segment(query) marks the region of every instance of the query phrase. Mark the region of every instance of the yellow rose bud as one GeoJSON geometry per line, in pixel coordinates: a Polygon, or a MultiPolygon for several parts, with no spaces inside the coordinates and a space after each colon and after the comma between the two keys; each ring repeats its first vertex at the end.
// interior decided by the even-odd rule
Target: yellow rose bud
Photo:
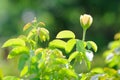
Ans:
{"type": "Polygon", "coordinates": [[[90,15],[86,14],[80,16],[80,21],[81,25],[83,28],[84,29],[88,29],[91,25],[93,21],[93,19],[90,15]]]}

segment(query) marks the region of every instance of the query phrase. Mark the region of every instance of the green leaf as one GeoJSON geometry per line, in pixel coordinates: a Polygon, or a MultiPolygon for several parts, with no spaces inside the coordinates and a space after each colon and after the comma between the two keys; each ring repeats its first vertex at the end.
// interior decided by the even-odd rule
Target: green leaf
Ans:
{"type": "Polygon", "coordinates": [[[23,28],[23,32],[24,31],[31,27],[33,25],[31,23],[27,23],[23,28]]]}
{"type": "Polygon", "coordinates": [[[49,40],[50,36],[49,38],[49,31],[47,29],[43,28],[38,28],[38,30],[37,31],[41,41],[44,41],[49,40]]]}
{"type": "Polygon", "coordinates": [[[49,43],[50,48],[51,47],[54,47],[61,48],[65,49],[66,44],[67,43],[62,40],[56,39],[52,41],[49,43]]]}
{"type": "Polygon", "coordinates": [[[29,49],[27,47],[21,46],[19,47],[13,48],[11,52],[9,53],[8,58],[9,59],[10,59],[20,54],[29,54],[29,49]]]}
{"type": "Polygon", "coordinates": [[[57,38],[75,38],[75,35],[72,31],[66,30],[59,32],[56,37],[57,38]]]}
{"type": "Polygon", "coordinates": [[[87,65],[87,67],[90,71],[91,66],[91,62],[87,60],[85,60],[87,65]]]}
{"type": "Polygon", "coordinates": [[[110,55],[113,55],[114,57],[113,53],[113,49],[110,49],[103,52],[103,57],[105,58],[110,55]]]}
{"type": "Polygon", "coordinates": [[[97,50],[97,46],[95,42],[91,41],[87,41],[87,46],[90,50],[91,47],[96,53],[97,50]]]}
{"type": "Polygon", "coordinates": [[[44,22],[39,22],[38,25],[40,27],[45,27],[46,26],[44,22]]]}
{"type": "Polygon", "coordinates": [[[68,62],[68,60],[66,59],[60,58],[56,58],[55,61],[56,64],[67,64],[68,62]]]}
{"type": "Polygon", "coordinates": [[[24,40],[26,42],[27,41],[27,37],[25,35],[21,35],[17,38],[24,40]]]}
{"type": "Polygon", "coordinates": [[[28,40],[33,38],[33,36],[34,38],[36,34],[37,36],[37,30],[33,28],[28,34],[27,38],[28,40]]]}
{"type": "Polygon", "coordinates": [[[21,71],[23,69],[25,64],[29,57],[30,56],[26,54],[22,54],[19,60],[18,67],[19,70],[21,71]]]}
{"type": "Polygon", "coordinates": [[[115,48],[120,46],[120,41],[113,41],[109,43],[108,47],[111,49],[115,48]]]}
{"type": "Polygon", "coordinates": [[[77,78],[77,74],[72,70],[66,68],[62,68],[60,71],[60,73],[66,75],[65,77],[72,77],[77,78]]]}
{"type": "Polygon", "coordinates": [[[35,55],[42,54],[43,50],[43,48],[39,48],[35,50],[35,55]]]}
{"type": "Polygon", "coordinates": [[[66,54],[67,53],[71,52],[71,51],[76,43],[76,39],[69,39],[71,40],[67,41],[67,43],[65,47],[66,54]]]}
{"type": "Polygon", "coordinates": [[[14,76],[7,76],[2,79],[4,80],[20,80],[20,79],[14,76]]]}
{"type": "Polygon", "coordinates": [[[17,38],[14,39],[10,39],[4,43],[2,47],[17,46],[25,46],[25,41],[21,39],[17,38]]]}
{"type": "Polygon", "coordinates": [[[76,58],[76,56],[80,53],[77,51],[75,52],[73,52],[68,59],[69,63],[70,62],[75,58],[76,58]]]}
{"type": "Polygon", "coordinates": [[[37,56],[33,56],[31,59],[31,63],[36,63],[38,59],[37,60],[37,56]]]}
{"type": "Polygon", "coordinates": [[[3,74],[0,68],[0,80],[4,79],[3,78],[3,74]]]}
{"type": "Polygon", "coordinates": [[[77,40],[76,45],[76,50],[80,52],[85,53],[85,45],[84,41],[80,40],[77,40]]]}
{"type": "Polygon", "coordinates": [[[103,73],[104,72],[102,68],[94,68],[90,71],[93,73],[103,73]]]}
{"type": "Polygon", "coordinates": [[[107,68],[104,68],[104,72],[112,76],[116,75],[117,74],[119,73],[114,69],[110,68],[105,67],[107,68]]]}
{"type": "Polygon", "coordinates": [[[77,76],[75,72],[69,69],[67,69],[65,70],[67,75],[77,78],[77,76]]]}
{"type": "Polygon", "coordinates": [[[63,51],[61,51],[58,49],[54,49],[53,51],[52,49],[52,54],[56,57],[63,58],[64,56],[62,52],[63,51]]]}
{"type": "Polygon", "coordinates": [[[82,73],[80,75],[81,79],[79,80],[86,80],[87,79],[87,75],[82,73]]]}
{"type": "Polygon", "coordinates": [[[20,74],[20,77],[24,76],[28,71],[28,66],[24,66],[24,67],[20,74]]]}

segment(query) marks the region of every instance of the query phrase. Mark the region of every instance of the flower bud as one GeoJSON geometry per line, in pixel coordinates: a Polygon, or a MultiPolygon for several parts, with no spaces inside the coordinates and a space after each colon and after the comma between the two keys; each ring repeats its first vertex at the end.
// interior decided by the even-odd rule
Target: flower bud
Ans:
{"type": "Polygon", "coordinates": [[[83,29],[88,29],[91,25],[93,21],[93,19],[90,15],[86,14],[82,15],[80,17],[80,22],[83,29]]]}

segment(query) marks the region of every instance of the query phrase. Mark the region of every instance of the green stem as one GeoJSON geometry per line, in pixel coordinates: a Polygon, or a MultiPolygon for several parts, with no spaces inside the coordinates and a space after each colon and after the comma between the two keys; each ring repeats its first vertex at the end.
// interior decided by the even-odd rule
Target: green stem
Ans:
{"type": "Polygon", "coordinates": [[[82,40],[85,41],[86,29],[83,29],[83,36],[82,40]]]}

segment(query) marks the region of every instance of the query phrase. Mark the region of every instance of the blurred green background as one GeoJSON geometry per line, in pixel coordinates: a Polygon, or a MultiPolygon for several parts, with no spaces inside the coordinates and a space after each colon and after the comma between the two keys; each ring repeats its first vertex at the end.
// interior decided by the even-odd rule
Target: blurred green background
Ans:
{"type": "MultiPolygon", "coordinates": [[[[43,21],[47,25],[47,29],[50,31],[51,39],[54,39],[57,33],[61,30],[68,29],[66,30],[71,30],[76,34],[76,38],[82,38],[82,29],[80,25],[79,19],[80,15],[84,14],[85,13],[92,15],[93,19],[93,23],[89,30],[87,32],[86,40],[92,40],[96,42],[98,46],[99,49],[97,55],[100,55],[104,49],[106,49],[108,43],[113,40],[114,34],[120,31],[120,1],[118,0],[0,0],[0,47],[3,43],[3,42],[12,37],[15,37],[20,34],[24,34],[23,33],[22,29],[25,24],[31,21],[35,18],[36,16],[38,21],[43,21]]],[[[11,74],[11,68],[14,68],[17,64],[15,65],[13,62],[12,64],[7,61],[6,60],[6,55],[2,55],[9,52],[9,49],[1,49],[0,58],[0,67],[5,75],[7,74],[11,74]],[[8,73],[6,72],[7,70],[8,72],[8,73]]],[[[100,65],[95,61],[94,65],[100,65]]],[[[97,59],[100,61],[102,59],[97,57],[96,59],[97,59]]]]}

